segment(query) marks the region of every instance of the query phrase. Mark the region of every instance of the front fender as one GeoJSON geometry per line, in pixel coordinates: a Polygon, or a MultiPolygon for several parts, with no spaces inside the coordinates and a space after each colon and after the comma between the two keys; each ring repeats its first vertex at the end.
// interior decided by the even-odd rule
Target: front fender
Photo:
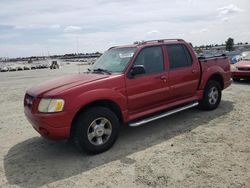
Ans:
{"type": "MultiPolygon", "coordinates": [[[[113,102],[117,104],[119,107],[123,115],[124,116],[125,116],[124,111],[126,111],[127,107],[127,99],[122,90],[120,91],[113,89],[94,89],[96,90],[87,91],[76,97],[74,101],[72,101],[71,106],[75,108],[71,110],[77,111],[76,112],[76,113],[82,108],[87,105],[93,102],[101,100],[108,100],[113,102]]],[[[126,117],[122,117],[125,119],[126,119],[126,117]]]]}

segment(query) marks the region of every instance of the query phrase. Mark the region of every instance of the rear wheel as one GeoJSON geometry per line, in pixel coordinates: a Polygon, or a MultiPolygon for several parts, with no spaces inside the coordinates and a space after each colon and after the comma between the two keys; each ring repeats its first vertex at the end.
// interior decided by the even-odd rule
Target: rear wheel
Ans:
{"type": "Polygon", "coordinates": [[[221,99],[221,88],[220,84],[217,81],[211,80],[209,81],[208,81],[204,91],[203,98],[199,103],[199,107],[204,110],[212,110],[217,108],[220,103],[221,99]]]}
{"type": "Polygon", "coordinates": [[[119,121],[116,115],[112,111],[107,108],[101,107],[94,107],[92,108],[82,112],[79,116],[76,122],[76,127],[74,135],[74,141],[77,147],[86,152],[94,154],[100,153],[105,151],[112,147],[118,135],[119,127],[119,121]]]}

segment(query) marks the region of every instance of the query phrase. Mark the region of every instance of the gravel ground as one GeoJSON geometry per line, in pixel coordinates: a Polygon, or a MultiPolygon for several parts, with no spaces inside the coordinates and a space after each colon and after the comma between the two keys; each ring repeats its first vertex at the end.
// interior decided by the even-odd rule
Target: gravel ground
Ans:
{"type": "Polygon", "coordinates": [[[65,65],[61,70],[35,70],[16,72],[0,73],[0,89],[1,93],[0,104],[0,187],[89,187],[198,187],[250,187],[250,82],[235,83],[229,88],[224,91],[221,104],[217,110],[206,112],[195,109],[191,109],[148,124],[144,126],[135,128],[123,127],[119,138],[113,148],[106,152],[98,155],[92,156],[81,153],[74,147],[65,141],[56,142],[43,139],[33,129],[26,119],[23,113],[23,97],[26,89],[40,82],[78,71],[78,67],[74,65],[65,65]]]}

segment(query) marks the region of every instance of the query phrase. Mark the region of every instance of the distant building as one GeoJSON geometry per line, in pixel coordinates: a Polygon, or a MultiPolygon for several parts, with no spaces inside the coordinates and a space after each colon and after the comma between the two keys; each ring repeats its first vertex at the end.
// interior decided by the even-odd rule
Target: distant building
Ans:
{"type": "Polygon", "coordinates": [[[0,62],[5,62],[10,58],[5,57],[0,57],[0,62]]]}
{"type": "MultiPolygon", "coordinates": [[[[210,54],[217,54],[230,53],[226,51],[226,46],[224,45],[209,45],[205,46],[195,47],[195,49],[197,53],[210,54]]],[[[235,44],[234,47],[234,52],[237,51],[237,55],[238,54],[245,51],[250,51],[250,44],[246,43],[244,44],[235,44]]]]}

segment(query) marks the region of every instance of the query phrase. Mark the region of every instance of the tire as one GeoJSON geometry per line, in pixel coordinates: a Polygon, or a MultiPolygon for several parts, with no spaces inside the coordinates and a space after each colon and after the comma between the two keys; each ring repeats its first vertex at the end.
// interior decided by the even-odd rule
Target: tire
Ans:
{"type": "Polygon", "coordinates": [[[199,108],[203,110],[213,110],[217,108],[220,103],[221,99],[221,88],[220,84],[216,81],[212,80],[209,80],[206,85],[203,96],[203,98],[200,102],[199,100],[199,108]]]}
{"type": "Polygon", "coordinates": [[[114,112],[107,108],[103,107],[94,107],[89,109],[82,112],[77,119],[74,126],[76,125],[73,139],[75,144],[80,150],[93,154],[97,154],[105,151],[111,148],[115,142],[118,136],[119,128],[120,124],[118,119],[114,112]]]}
{"type": "Polygon", "coordinates": [[[240,81],[240,78],[233,78],[233,81],[238,82],[240,81]]]}

